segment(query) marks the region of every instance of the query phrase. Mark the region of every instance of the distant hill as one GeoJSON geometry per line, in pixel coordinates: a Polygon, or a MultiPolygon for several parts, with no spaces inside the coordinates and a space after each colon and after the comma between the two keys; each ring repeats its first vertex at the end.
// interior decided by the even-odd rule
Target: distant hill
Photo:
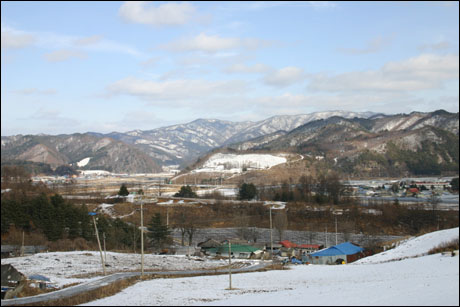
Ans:
{"type": "Polygon", "coordinates": [[[124,143],[107,137],[98,137],[88,134],[74,134],[70,135],[60,135],[56,136],[40,135],[38,136],[32,135],[8,137],[2,137],[1,156],[2,164],[12,163],[15,161],[27,161],[46,164],[50,165],[54,169],[62,165],[71,165],[75,167],[88,170],[93,169],[105,170],[120,173],[126,173],[157,172],[162,170],[153,160],[140,150],[124,143]],[[88,163],[78,163],[83,160],[88,163]]]}
{"type": "Polygon", "coordinates": [[[409,114],[388,115],[369,112],[360,113],[340,111],[320,112],[308,114],[275,116],[258,122],[235,122],[212,119],[199,119],[192,122],[144,131],[136,130],[124,133],[118,132],[103,134],[94,132],[81,134],[51,136],[47,135],[35,135],[2,137],[2,162],[14,160],[45,163],[54,168],[60,165],[70,164],[78,169],[100,169],[115,172],[149,172],[160,171],[162,166],[176,165],[182,168],[194,162],[217,148],[226,148],[237,152],[260,151],[287,151],[309,155],[320,155],[331,161],[344,171],[356,174],[384,173],[419,172],[424,160],[429,162],[428,172],[458,171],[458,149],[459,115],[440,110],[432,113],[413,112],[409,114]]]}
{"type": "Polygon", "coordinates": [[[346,118],[335,116],[310,122],[287,132],[278,132],[247,141],[229,145],[228,148],[242,152],[264,152],[289,151],[310,156],[323,156],[330,161],[335,168],[350,175],[363,176],[397,176],[409,174],[420,175],[427,174],[438,175],[444,172],[458,172],[459,143],[458,139],[459,129],[459,115],[440,110],[430,113],[414,112],[410,114],[382,115],[366,118],[346,118]]]}

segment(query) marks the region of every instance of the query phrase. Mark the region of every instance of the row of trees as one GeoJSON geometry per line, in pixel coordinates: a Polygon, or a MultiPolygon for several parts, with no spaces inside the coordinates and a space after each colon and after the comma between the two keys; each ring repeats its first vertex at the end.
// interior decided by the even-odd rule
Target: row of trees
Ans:
{"type": "Polygon", "coordinates": [[[301,176],[298,182],[284,182],[280,185],[276,185],[257,187],[251,183],[244,183],[240,186],[238,196],[239,200],[250,200],[256,198],[260,200],[268,200],[288,202],[291,201],[301,201],[321,204],[328,203],[339,204],[343,197],[347,192],[345,187],[340,181],[340,177],[335,173],[330,173],[326,175],[322,175],[317,178],[310,176],[301,176]]]}
{"type": "MultiPolygon", "coordinates": [[[[317,178],[310,176],[301,176],[298,182],[284,182],[280,185],[263,186],[257,187],[251,183],[243,183],[239,186],[238,195],[238,200],[250,200],[254,199],[263,200],[282,201],[286,202],[291,201],[298,201],[311,202],[321,204],[328,203],[339,204],[346,192],[346,187],[341,183],[339,175],[333,172],[326,175],[322,175],[317,178]]],[[[181,187],[180,191],[173,196],[178,197],[185,197],[194,198],[198,196],[189,185],[181,187]]]]}
{"type": "MultiPolygon", "coordinates": [[[[47,241],[54,242],[64,239],[75,240],[73,239],[82,238],[91,242],[95,240],[94,226],[92,224],[86,205],[76,205],[69,203],[59,194],[55,194],[50,196],[44,193],[32,196],[23,195],[23,197],[17,198],[11,197],[7,194],[2,196],[1,203],[1,230],[2,234],[8,233],[12,225],[16,229],[23,230],[27,233],[41,233],[47,241]]],[[[136,229],[119,219],[114,219],[102,215],[98,215],[97,220],[99,232],[106,234],[106,243],[109,248],[122,249],[130,248],[133,244],[133,238],[136,238],[136,229]]],[[[137,242],[141,236],[137,235],[137,242]]]]}

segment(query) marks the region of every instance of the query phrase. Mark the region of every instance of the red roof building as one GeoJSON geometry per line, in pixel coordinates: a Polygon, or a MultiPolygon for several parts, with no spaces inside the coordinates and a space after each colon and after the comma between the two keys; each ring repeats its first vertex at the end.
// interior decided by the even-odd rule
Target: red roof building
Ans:
{"type": "Polygon", "coordinates": [[[283,240],[285,241],[281,241],[280,243],[283,247],[288,248],[296,248],[298,247],[297,244],[293,243],[288,240],[283,240]]]}

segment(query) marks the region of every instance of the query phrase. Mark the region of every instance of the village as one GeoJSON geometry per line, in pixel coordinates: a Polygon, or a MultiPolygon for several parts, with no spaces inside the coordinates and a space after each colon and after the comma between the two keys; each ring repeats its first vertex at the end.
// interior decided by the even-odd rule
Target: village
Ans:
{"type": "MultiPolygon", "coordinates": [[[[272,210],[276,216],[288,209],[288,203],[281,201],[261,201],[257,199],[243,202],[238,199],[238,186],[223,184],[217,180],[212,184],[187,184],[197,195],[192,198],[176,196],[182,185],[172,183],[175,172],[156,174],[115,174],[104,171],[82,171],[79,176],[32,176],[32,185],[44,185],[62,194],[63,198],[78,203],[86,203],[91,215],[125,220],[128,224],[147,232],[146,227],[142,225],[139,204],[145,204],[145,214],[152,216],[156,211],[164,214],[166,226],[170,226],[171,242],[160,249],[147,245],[141,250],[133,240],[133,251],[115,251],[106,249],[105,233],[98,239],[99,251],[73,252],[83,256],[84,262],[77,265],[78,260],[65,261],[61,258],[66,252],[49,251],[49,246],[24,244],[24,232],[21,244],[1,244],[2,266],[2,298],[18,297],[24,287],[47,292],[61,289],[73,283],[83,283],[101,274],[137,271],[140,265],[148,272],[163,270],[192,270],[224,267],[233,260],[232,268],[252,267],[261,264],[266,267],[271,262],[282,266],[309,265],[340,265],[353,263],[361,259],[397,246],[407,236],[395,235],[353,233],[346,229],[343,217],[351,210],[332,206],[318,206],[309,210],[331,213],[332,221],[314,226],[307,231],[287,229],[287,225],[280,225],[280,220],[272,221],[272,210]],[[176,217],[172,213],[180,208],[198,209],[204,207],[235,206],[251,208],[260,205],[269,211],[267,228],[237,222],[238,215],[230,221],[220,218],[218,227],[178,226],[170,221],[176,217]],[[52,261],[45,271],[36,270],[36,261],[52,261]],[[120,185],[129,188],[129,193],[120,196],[120,185]],[[183,238],[187,231],[189,236],[187,244],[183,238]],[[68,268],[74,273],[61,273],[68,268]],[[140,255],[144,260],[144,253],[146,261],[139,262],[140,255]],[[84,266],[91,263],[91,268],[84,266]]],[[[349,196],[359,200],[360,210],[363,214],[380,215],[383,211],[373,208],[374,204],[397,203],[410,206],[414,204],[426,210],[458,211],[458,193],[452,193],[451,185],[454,177],[378,179],[346,181],[342,182],[349,196]]],[[[97,229],[97,218],[92,221],[97,229]]],[[[10,191],[2,189],[2,194],[10,191]]],[[[240,216],[243,221],[249,218],[240,216]]]]}

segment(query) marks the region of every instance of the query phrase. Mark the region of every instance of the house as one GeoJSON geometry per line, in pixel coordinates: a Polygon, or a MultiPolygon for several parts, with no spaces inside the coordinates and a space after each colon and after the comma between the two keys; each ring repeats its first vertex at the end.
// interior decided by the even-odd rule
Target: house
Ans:
{"type": "Polygon", "coordinates": [[[18,245],[1,245],[1,259],[5,258],[21,256],[22,254],[27,255],[31,255],[42,252],[47,250],[47,246],[34,246],[32,245],[28,246],[24,246],[23,250],[22,251],[22,246],[18,245]]]}
{"type": "Polygon", "coordinates": [[[10,264],[1,264],[1,299],[7,299],[14,298],[22,289],[26,283],[26,278],[23,274],[18,271],[10,264]]]}
{"type": "Polygon", "coordinates": [[[346,263],[350,263],[355,261],[361,258],[365,257],[364,249],[349,242],[345,242],[338,245],[327,248],[311,254],[306,255],[302,257],[303,262],[315,264],[327,264],[346,263]]]}
{"type": "Polygon", "coordinates": [[[408,196],[410,196],[417,197],[417,196],[419,193],[420,192],[419,189],[414,187],[415,188],[411,188],[407,189],[406,194],[408,196]]]}
{"type": "Polygon", "coordinates": [[[18,246],[10,245],[1,245],[1,259],[12,257],[16,254],[18,253],[18,249],[17,251],[18,246]]]}
{"type": "Polygon", "coordinates": [[[298,255],[298,256],[307,254],[315,252],[323,248],[323,245],[315,244],[299,244],[301,245],[288,241],[290,240],[285,240],[280,242],[283,248],[281,250],[281,256],[289,257],[291,256],[298,255]]]}
{"type": "Polygon", "coordinates": [[[302,254],[308,254],[316,252],[323,248],[325,246],[318,244],[302,244],[298,246],[302,254]]]}
{"type": "Polygon", "coordinates": [[[297,244],[293,243],[288,240],[284,240],[279,243],[285,248],[296,248],[298,247],[297,244]]]}
{"type": "Polygon", "coordinates": [[[213,239],[208,239],[208,240],[201,242],[197,244],[197,248],[198,246],[204,254],[207,254],[209,250],[209,249],[221,247],[220,246],[223,244],[213,239]]]}
{"type": "MultiPolygon", "coordinates": [[[[239,258],[247,259],[251,258],[251,256],[258,254],[262,251],[261,250],[251,246],[247,245],[235,244],[231,244],[230,249],[232,257],[239,258]]],[[[216,248],[212,248],[207,251],[211,255],[226,257],[230,256],[229,255],[229,246],[228,244],[224,244],[221,246],[216,248]]]]}

